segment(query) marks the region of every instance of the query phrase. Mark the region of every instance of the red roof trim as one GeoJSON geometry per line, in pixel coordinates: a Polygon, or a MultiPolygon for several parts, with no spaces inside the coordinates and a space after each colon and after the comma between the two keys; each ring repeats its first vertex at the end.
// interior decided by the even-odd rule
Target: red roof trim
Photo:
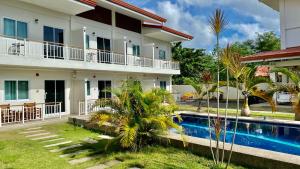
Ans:
{"type": "Polygon", "coordinates": [[[156,20],[160,21],[161,22],[165,22],[168,20],[164,18],[152,13],[138,7],[130,4],[121,0],[107,0],[110,2],[123,7],[131,10],[144,15],[156,20]]]}
{"type": "Polygon", "coordinates": [[[97,4],[95,0],[79,0],[79,2],[89,5],[95,7],[97,4]]]}
{"type": "Polygon", "coordinates": [[[284,59],[297,56],[300,56],[300,46],[296,46],[298,47],[286,48],[288,49],[274,51],[264,52],[256,54],[241,58],[241,61],[245,62],[250,61],[261,61],[273,59],[284,59]]]}
{"type": "Polygon", "coordinates": [[[193,39],[193,36],[183,33],[168,27],[161,25],[146,24],[144,23],[143,25],[144,27],[155,28],[163,30],[167,32],[172,33],[177,35],[188,39],[191,40],[193,39]]]}

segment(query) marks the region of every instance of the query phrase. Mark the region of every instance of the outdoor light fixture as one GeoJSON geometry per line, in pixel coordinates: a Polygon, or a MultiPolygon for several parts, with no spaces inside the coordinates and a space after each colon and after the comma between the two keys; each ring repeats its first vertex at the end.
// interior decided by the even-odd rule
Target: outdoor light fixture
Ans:
{"type": "Polygon", "coordinates": [[[129,40],[129,44],[130,43],[133,41],[129,40]]]}
{"type": "Polygon", "coordinates": [[[39,21],[39,19],[34,19],[34,22],[37,24],[39,21]]]}
{"type": "Polygon", "coordinates": [[[96,78],[96,75],[93,75],[93,78],[96,78]]]}
{"type": "Polygon", "coordinates": [[[39,77],[39,73],[36,73],[36,77],[39,77]]]}
{"type": "Polygon", "coordinates": [[[92,34],[94,37],[96,33],[94,32],[92,34]]]}

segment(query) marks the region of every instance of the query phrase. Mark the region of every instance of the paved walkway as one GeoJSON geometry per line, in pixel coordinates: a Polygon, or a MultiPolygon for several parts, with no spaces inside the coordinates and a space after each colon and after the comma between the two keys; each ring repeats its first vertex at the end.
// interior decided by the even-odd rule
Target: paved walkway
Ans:
{"type": "MultiPolygon", "coordinates": [[[[88,150],[87,148],[77,149],[83,147],[83,144],[94,144],[98,143],[98,141],[91,138],[87,138],[83,139],[83,143],[79,143],[73,144],[73,141],[65,138],[61,137],[57,134],[46,131],[42,126],[36,126],[38,127],[33,127],[24,129],[20,132],[18,133],[29,139],[33,141],[37,141],[46,145],[42,146],[52,153],[64,153],[57,155],[61,158],[64,158],[73,157],[80,154],[89,152],[89,148],[88,150]],[[71,150],[75,150],[68,153],[63,152],[67,150],[71,150]]],[[[122,161],[116,160],[111,160],[101,164],[87,168],[88,169],[101,169],[110,168],[121,163],[122,163],[122,161]]],[[[84,163],[97,158],[100,157],[99,155],[97,156],[88,156],[70,160],[68,161],[70,165],[75,165],[84,163]]],[[[113,137],[105,135],[99,135],[99,138],[104,139],[113,139],[113,137]]]]}

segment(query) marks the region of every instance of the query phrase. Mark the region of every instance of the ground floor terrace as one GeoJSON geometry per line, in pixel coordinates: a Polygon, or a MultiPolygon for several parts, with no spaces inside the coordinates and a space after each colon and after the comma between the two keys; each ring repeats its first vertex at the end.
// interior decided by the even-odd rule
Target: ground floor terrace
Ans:
{"type": "Polygon", "coordinates": [[[8,124],[23,123],[38,120],[44,120],[50,118],[60,118],[65,115],[85,115],[91,112],[96,111],[106,106],[106,105],[98,104],[97,100],[108,99],[112,97],[113,95],[112,89],[115,89],[121,86],[122,82],[127,79],[133,79],[139,81],[145,91],[158,87],[171,91],[171,75],[148,74],[128,73],[97,71],[83,71],[65,70],[59,69],[55,70],[20,68],[0,68],[0,75],[0,127],[8,124]],[[98,106],[95,106],[96,102],[98,106]]]}

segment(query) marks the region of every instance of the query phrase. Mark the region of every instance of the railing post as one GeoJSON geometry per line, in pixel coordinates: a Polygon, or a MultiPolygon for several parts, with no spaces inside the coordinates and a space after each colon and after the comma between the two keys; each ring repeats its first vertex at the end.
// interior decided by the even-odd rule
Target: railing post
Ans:
{"type": "Polygon", "coordinates": [[[83,57],[84,61],[87,61],[86,56],[87,58],[86,53],[87,55],[86,48],[87,48],[86,43],[86,27],[83,27],[83,49],[84,59],[83,57]]]}
{"type": "Polygon", "coordinates": [[[155,65],[155,45],[153,42],[152,46],[153,44],[152,49],[152,59],[153,61],[152,62],[152,66],[154,69],[155,65]]]}
{"type": "Polygon", "coordinates": [[[85,115],[89,114],[88,113],[87,102],[87,81],[89,80],[85,79],[84,82],[84,107],[85,115]]]}
{"type": "Polygon", "coordinates": [[[79,101],[78,109],[79,107],[78,112],[79,117],[81,114],[81,102],[79,101]]]}
{"type": "Polygon", "coordinates": [[[24,125],[25,122],[25,118],[24,120],[25,114],[24,116],[25,112],[25,108],[26,107],[22,106],[22,122],[24,125]]]}
{"type": "Polygon", "coordinates": [[[128,65],[127,51],[127,37],[124,37],[124,51],[125,63],[123,64],[128,65]]]}
{"type": "Polygon", "coordinates": [[[24,39],[24,56],[26,56],[26,53],[27,49],[26,51],[27,44],[26,43],[26,39],[24,39]]]}
{"type": "Polygon", "coordinates": [[[61,119],[62,118],[61,107],[61,101],[59,104],[59,118],[61,119]]]}
{"type": "Polygon", "coordinates": [[[47,105],[43,104],[42,105],[42,118],[43,122],[45,118],[45,106],[47,105]]]}
{"type": "Polygon", "coordinates": [[[0,107],[0,127],[2,127],[2,109],[0,107]]]}
{"type": "Polygon", "coordinates": [[[49,50],[49,46],[47,41],[46,44],[46,58],[48,58],[49,53],[48,55],[49,50]]]}
{"type": "Polygon", "coordinates": [[[68,60],[69,60],[70,56],[69,55],[69,51],[67,43],[64,47],[65,49],[64,48],[65,54],[65,59],[68,60]]]}

